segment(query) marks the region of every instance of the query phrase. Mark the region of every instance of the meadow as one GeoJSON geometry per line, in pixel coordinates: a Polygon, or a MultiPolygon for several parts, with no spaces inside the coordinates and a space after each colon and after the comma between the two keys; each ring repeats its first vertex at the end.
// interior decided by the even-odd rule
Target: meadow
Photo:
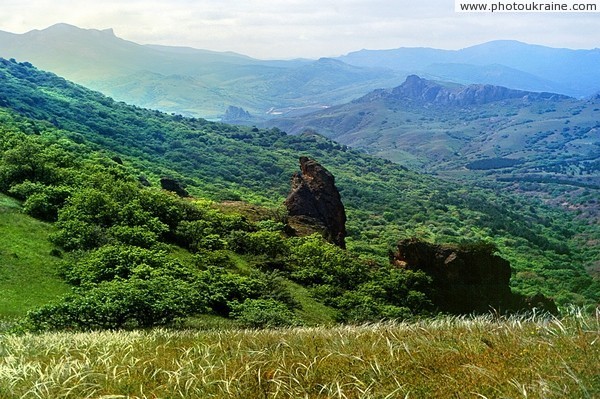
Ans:
{"type": "Polygon", "coordinates": [[[250,330],[237,329],[204,331],[155,329],[143,331],[112,331],[77,333],[64,332],[0,336],[0,398],[11,398],[165,398],[531,398],[596,398],[600,393],[600,312],[593,315],[574,311],[561,319],[541,316],[497,317],[491,315],[472,318],[445,317],[409,323],[387,322],[356,326],[250,330]]]}

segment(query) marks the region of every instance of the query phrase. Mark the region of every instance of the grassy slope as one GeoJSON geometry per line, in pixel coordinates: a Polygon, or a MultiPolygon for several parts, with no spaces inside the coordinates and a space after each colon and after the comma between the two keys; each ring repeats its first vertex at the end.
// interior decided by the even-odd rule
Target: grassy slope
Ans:
{"type": "Polygon", "coordinates": [[[573,315],[563,320],[478,318],[473,320],[447,318],[410,324],[378,324],[358,327],[308,328],[281,330],[234,330],[201,332],[156,330],[141,332],[59,333],[3,337],[3,356],[0,360],[0,397],[76,398],[87,397],[122,398],[399,398],[448,398],[452,397],[509,398],[591,398],[600,396],[600,346],[596,343],[600,329],[597,318],[573,315]]]}
{"type": "MultiPolygon", "coordinates": [[[[20,204],[15,200],[0,193],[0,317],[12,318],[22,316],[28,311],[48,303],[69,292],[70,288],[57,274],[60,258],[51,255],[51,251],[56,248],[48,241],[48,236],[53,230],[52,224],[44,223],[22,213],[20,204]]],[[[335,311],[312,298],[306,288],[290,281],[286,281],[292,294],[302,307],[297,310],[299,316],[309,325],[333,324],[335,311]]],[[[186,326],[203,329],[217,326],[222,327],[231,327],[237,325],[230,320],[214,316],[194,319],[187,322],[186,326]]],[[[229,252],[240,274],[248,274],[256,269],[243,257],[233,252],[229,252]]],[[[193,255],[185,249],[174,246],[170,248],[171,256],[185,263],[194,263],[193,255]]]]}
{"type": "Polygon", "coordinates": [[[56,275],[60,259],[49,254],[54,247],[47,238],[52,230],[52,226],[20,213],[20,206],[18,202],[10,198],[0,194],[0,317],[16,317],[24,315],[28,310],[38,307],[67,292],[69,287],[56,275]]]}

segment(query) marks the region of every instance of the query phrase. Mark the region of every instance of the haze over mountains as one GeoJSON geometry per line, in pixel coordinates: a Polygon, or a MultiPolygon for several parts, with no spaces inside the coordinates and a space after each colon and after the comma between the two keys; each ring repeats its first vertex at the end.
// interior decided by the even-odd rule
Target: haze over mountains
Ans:
{"type": "Polygon", "coordinates": [[[251,122],[283,115],[304,113],[347,102],[380,88],[397,87],[409,75],[415,73],[426,78],[464,83],[486,83],[524,90],[553,92],[576,97],[590,96],[600,91],[600,50],[578,50],[558,49],[510,41],[490,42],[456,51],[421,48],[401,48],[394,50],[363,50],[333,59],[269,61],[259,60],[233,53],[223,53],[187,48],[137,44],[117,37],[112,30],[81,29],[71,25],[59,24],[45,29],[19,34],[0,32],[0,56],[25,61],[107,94],[116,99],[150,108],[219,120],[230,105],[243,108],[251,114],[251,122]]]}
{"type": "Polygon", "coordinates": [[[324,104],[346,102],[377,87],[388,87],[399,80],[398,73],[391,71],[375,71],[370,68],[355,67],[330,59],[317,60],[263,61],[232,53],[220,53],[188,48],[141,45],[118,38],[111,30],[87,30],[60,23],[42,31],[33,31],[20,35],[0,32],[0,54],[5,57],[31,62],[40,68],[51,71],[79,83],[107,94],[116,99],[145,107],[186,115],[217,119],[224,114],[229,105],[239,106],[260,117],[268,116],[266,112],[280,108],[318,107],[324,104]]]}
{"type": "Polygon", "coordinates": [[[550,91],[576,97],[586,97],[598,92],[600,88],[600,49],[578,50],[548,47],[528,44],[516,41],[498,40],[454,51],[425,48],[401,48],[393,50],[363,50],[338,58],[347,63],[358,66],[378,66],[395,70],[416,71],[440,80],[447,80],[462,83],[485,83],[532,91],[550,91]]]}

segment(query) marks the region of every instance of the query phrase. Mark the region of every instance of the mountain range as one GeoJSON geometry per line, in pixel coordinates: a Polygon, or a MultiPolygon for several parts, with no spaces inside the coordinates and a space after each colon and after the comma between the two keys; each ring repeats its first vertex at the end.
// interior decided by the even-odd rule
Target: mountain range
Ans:
{"type": "Polygon", "coordinates": [[[512,88],[533,91],[550,91],[576,97],[586,97],[597,93],[600,88],[600,49],[580,50],[548,47],[507,40],[497,40],[457,50],[442,50],[427,48],[403,48],[388,50],[362,50],[337,58],[351,65],[385,67],[393,70],[419,72],[423,76],[460,83],[484,83],[505,86],[512,88]]]}
{"type": "Polygon", "coordinates": [[[142,45],[117,37],[112,30],[81,29],[67,24],[58,24],[45,29],[19,34],[0,32],[0,56],[29,62],[122,101],[145,107],[186,115],[222,120],[229,106],[241,107],[252,116],[246,123],[285,115],[300,114],[351,101],[379,88],[397,87],[409,74],[418,74],[426,78],[465,84],[476,83],[499,85],[515,89],[553,92],[576,97],[590,96],[600,91],[600,49],[580,50],[558,49],[510,41],[495,41],[455,51],[424,48],[401,48],[393,50],[362,50],[339,57],[314,60],[260,60],[230,52],[217,52],[181,47],[142,45]]]}
{"type": "Polygon", "coordinates": [[[332,59],[276,61],[263,61],[233,53],[223,53],[187,48],[138,44],[115,37],[113,30],[82,29],[66,24],[59,24],[40,31],[33,31],[20,35],[0,31],[0,56],[33,62],[41,68],[52,71],[74,81],[105,93],[118,100],[146,107],[185,115],[216,119],[221,118],[229,105],[242,107],[260,119],[289,110],[306,109],[312,110],[326,104],[348,101],[376,87],[386,87],[398,81],[398,74],[392,71],[352,66],[332,59]]]}

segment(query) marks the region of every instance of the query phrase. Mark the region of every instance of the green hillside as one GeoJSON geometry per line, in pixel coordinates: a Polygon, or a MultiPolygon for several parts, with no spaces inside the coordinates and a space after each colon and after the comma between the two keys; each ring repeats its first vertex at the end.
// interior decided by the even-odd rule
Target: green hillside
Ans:
{"type": "Polygon", "coordinates": [[[317,135],[289,136],[279,130],[233,126],[128,106],[23,63],[0,60],[0,125],[2,129],[1,190],[23,200],[25,212],[56,223],[52,241],[68,253],[61,274],[75,288],[64,301],[43,307],[29,316],[30,328],[146,326],[174,322],[178,318],[201,314],[229,317],[252,326],[268,323],[305,323],[311,319],[301,312],[312,307],[322,314],[316,320],[360,321],[412,316],[434,311],[427,299],[427,277],[418,273],[399,271],[388,264],[387,255],[399,238],[418,236],[429,241],[461,244],[484,241],[497,245],[500,254],[513,263],[513,289],[526,295],[541,292],[555,298],[559,304],[595,304],[598,300],[597,284],[584,270],[598,256],[583,240],[595,232],[566,213],[528,200],[476,188],[447,183],[406,170],[396,164],[362,154],[317,135]],[[348,214],[348,252],[325,243],[317,237],[287,238],[282,234],[282,203],[300,155],[308,155],[326,166],[335,176],[348,214]],[[164,176],[178,179],[198,200],[185,200],[157,189],[157,180],[164,176]],[[212,201],[234,202],[241,200],[263,206],[262,216],[252,217],[242,208],[225,211],[212,201]]]}
{"type": "Polygon", "coordinates": [[[60,251],[48,241],[48,236],[54,230],[50,224],[42,222],[22,213],[22,209],[18,201],[4,195],[0,194],[0,318],[6,317],[10,318],[24,316],[26,312],[54,300],[68,291],[68,285],[59,277],[58,272],[60,261],[60,251]]]}

